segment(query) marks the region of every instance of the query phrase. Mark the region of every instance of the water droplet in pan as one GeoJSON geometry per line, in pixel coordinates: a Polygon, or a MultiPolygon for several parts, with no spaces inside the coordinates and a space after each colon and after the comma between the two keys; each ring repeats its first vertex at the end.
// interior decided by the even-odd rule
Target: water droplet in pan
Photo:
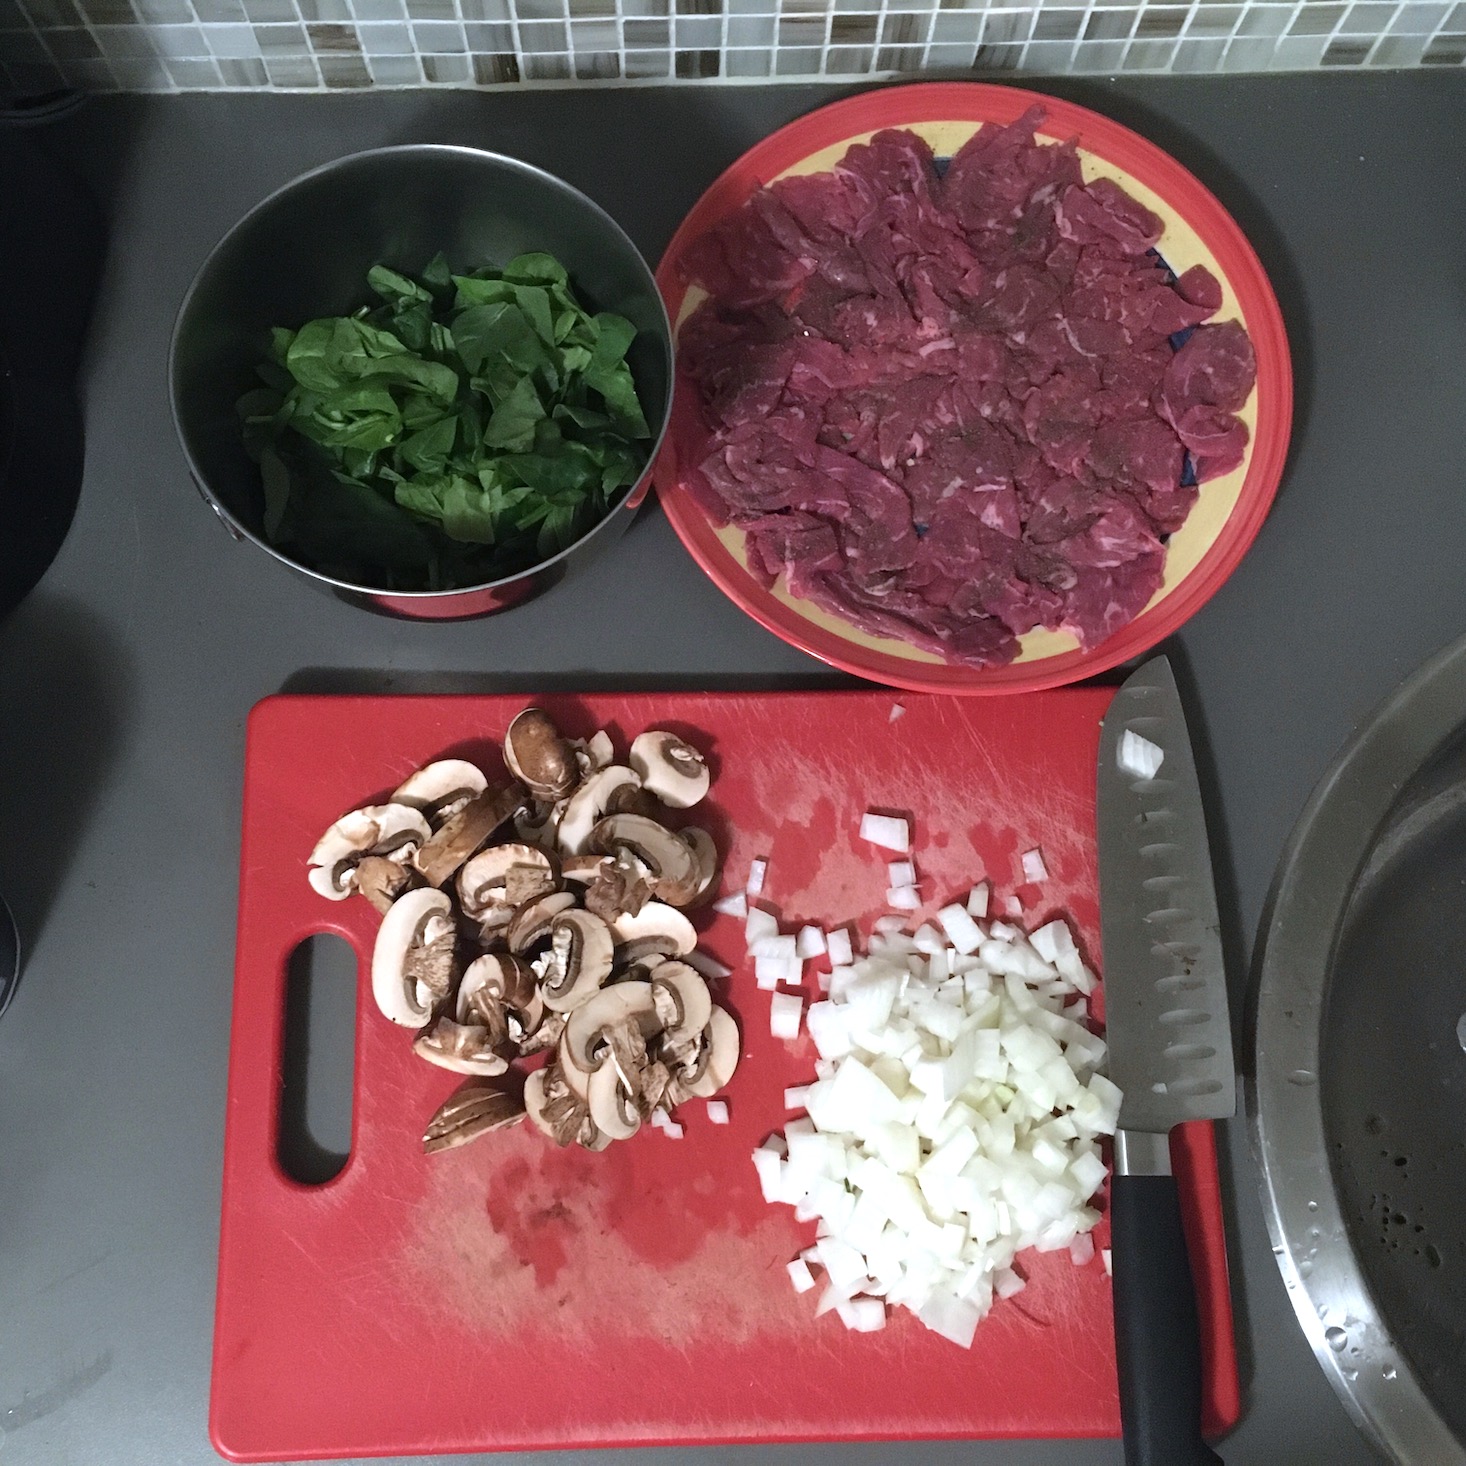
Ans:
{"type": "Polygon", "coordinates": [[[1398,1372],[1396,1367],[1392,1365],[1386,1365],[1382,1371],[1382,1377],[1386,1380],[1394,1380],[1398,1377],[1398,1372]]]}
{"type": "Polygon", "coordinates": [[[1342,1353],[1348,1343],[1348,1334],[1345,1329],[1337,1325],[1333,1325],[1326,1329],[1324,1337],[1329,1347],[1336,1353],[1342,1353]]]}
{"type": "Polygon", "coordinates": [[[1298,1069],[1289,1073],[1288,1078],[1289,1082],[1300,1087],[1305,1087],[1316,1083],[1317,1077],[1313,1071],[1305,1069],[1298,1069]]]}

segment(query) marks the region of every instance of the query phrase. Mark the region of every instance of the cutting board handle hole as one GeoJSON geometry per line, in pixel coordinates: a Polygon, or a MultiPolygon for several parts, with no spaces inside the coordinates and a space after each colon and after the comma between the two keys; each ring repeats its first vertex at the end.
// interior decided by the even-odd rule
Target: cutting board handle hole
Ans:
{"type": "Polygon", "coordinates": [[[356,954],[346,941],[333,933],[318,933],[297,944],[287,962],[281,1086],[276,1156],[283,1171],[303,1185],[321,1185],[333,1179],[345,1166],[351,1147],[358,975],[356,954]]]}

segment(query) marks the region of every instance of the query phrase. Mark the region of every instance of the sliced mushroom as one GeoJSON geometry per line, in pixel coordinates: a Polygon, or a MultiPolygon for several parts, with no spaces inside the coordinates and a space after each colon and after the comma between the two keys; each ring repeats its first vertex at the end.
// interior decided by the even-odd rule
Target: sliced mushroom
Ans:
{"type": "Polygon", "coordinates": [[[560,1146],[567,1146],[576,1140],[589,1116],[584,1099],[571,1090],[557,1064],[552,1062],[530,1076],[526,1082],[525,1097],[526,1107],[537,1127],[560,1146]]]}
{"type": "Polygon", "coordinates": [[[648,880],[645,865],[630,852],[622,851],[614,857],[604,857],[595,878],[586,887],[584,902],[586,908],[609,922],[623,915],[636,915],[652,896],[653,892],[648,880]]]}
{"type": "Polygon", "coordinates": [[[427,888],[406,893],[387,912],[377,933],[372,962],[373,993],[381,1013],[395,1023],[417,1028],[426,1022],[435,1004],[449,992],[454,977],[456,932],[451,902],[445,893],[427,888]]]}
{"type": "Polygon", "coordinates": [[[526,1041],[541,1027],[545,1011],[536,975],[528,962],[511,954],[488,954],[475,960],[465,971],[460,981],[455,1002],[458,1023],[474,1023],[484,1027],[498,1046],[510,1042],[523,1053],[526,1041]]]}
{"type": "Polygon", "coordinates": [[[445,759],[428,764],[411,775],[392,795],[392,801],[418,809],[435,828],[458,812],[487,787],[487,779],[480,769],[465,760],[445,759]]]}
{"type": "Polygon", "coordinates": [[[727,1085],[738,1065],[740,1054],[740,1038],[735,1021],[725,1009],[714,1005],[704,1037],[704,1065],[702,1075],[691,1087],[691,1092],[695,1097],[711,1098],[727,1085]]]}
{"type": "Polygon", "coordinates": [[[681,905],[691,900],[698,886],[699,871],[689,844],[654,820],[635,814],[609,815],[597,823],[590,836],[590,848],[605,854],[628,852],[645,868],[647,881],[658,898],[672,905],[681,905]]]}
{"type": "Polygon", "coordinates": [[[547,1080],[551,1068],[547,1066],[530,1074],[526,1080],[524,1090],[524,1103],[528,1117],[535,1128],[551,1139],[555,1138],[554,1130],[545,1116],[545,1110],[550,1097],[547,1093],[547,1080]]]}
{"type": "Polygon", "coordinates": [[[605,806],[607,814],[637,814],[660,823],[667,813],[667,807],[654,795],[639,785],[626,784],[614,789],[605,806]]]}
{"type": "Polygon", "coordinates": [[[690,826],[678,831],[679,836],[687,845],[692,854],[697,871],[697,884],[691,899],[682,903],[684,909],[699,907],[711,897],[716,885],[719,873],[719,859],[716,845],[711,835],[701,827],[690,826]]]}
{"type": "Polygon", "coordinates": [[[620,917],[611,923],[612,933],[617,943],[642,945],[642,952],[660,951],[669,956],[684,956],[696,947],[696,932],[688,918],[681,912],[663,902],[653,901],[647,903],[637,914],[620,917]]]}
{"type": "Polygon", "coordinates": [[[558,827],[567,801],[563,800],[552,803],[544,803],[532,799],[514,817],[515,830],[521,841],[550,851],[558,850],[558,827]]]}
{"type": "Polygon", "coordinates": [[[554,915],[549,924],[550,950],[540,959],[541,989],[545,1004],[553,1011],[568,1013],[591,996],[611,973],[614,953],[614,941],[608,925],[588,911],[569,909],[554,915]]]}
{"type": "Polygon", "coordinates": [[[673,1046],[679,1045],[701,1033],[710,1022],[713,1006],[706,982],[693,968],[680,961],[665,961],[652,970],[650,985],[657,1017],[669,1044],[673,1046]]]}
{"type": "Polygon", "coordinates": [[[576,1139],[583,1148],[596,1153],[604,1151],[611,1144],[611,1137],[598,1129],[593,1119],[587,1111],[576,1139]]]}
{"type": "Polygon", "coordinates": [[[632,742],[629,758],[630,767],[639,775],[643,786],[672,808],[688,808],[698,803],[706,794],[710,785],[710,771],[701,752],[670,731],[655,730],[642,733],[632,742]]]}
{"type": "Polygon", "coordinates": [[[612,765],[589,776],[569,799],[559,825],[557,838],[561,853],[565,855],[579,855],[588,852],[591,832],[606,813],[607,804],[614,791],[625,786],[639,784],[638,776],[628,768],[612,765]]]}
{"type": "Polygon", "coordinates": [[[512,1096],[489,1084],[480,1082],[464,1085],[448,1098],[432,1118],[423,1137],[423,1152],[431,1154],[457,1147],[481,1136],[517,1123],[526,1113],[525,1106],[512,1096]]]}
{"type": "Polygon", "coordinates": [[[561,860],[561,874],[563,882],[581,885],[588,885],[592,883],[604,866],[610,863],[613,857],[594,854],[567,856],[561,860]]]}
{"type": "Polygon", "coordinates": [[[390,803],[353,810],[335,822],[319,840],[308,858],[310,884],[320,895],[333,900],[345,900],[356,887],[356,871],[361,861],[371,855],[394,856],[405,861],[430,839],[432,832],[422,814],[409,806],[390,803]]]}
{"type": "Polygon", "coordinates": [[[536,1027],[519,1042],[519,1052],[523,1056],[554,1048],[558,1045],[565,1023],[565,1015],[547,1010],[536,1027]]]}
{"type": "Polygon", "coordinates": [[[371,855],[362,859],[356,869],[356,889],[375,909],[384,914],[397,898],[420,883],[420,878],[414,869],[390,857],[371,855]]]}
{"type": "Polygon", "coordinates": [[[608,731],[602,728],[577,748],[577,756],[583,756],[583,765],[585,772],[591,773],[614,763],[615,754],[614,743],[608,731]]]}
{"type": "Polygon", "coordinates": [[[447,1070],[469,1075],[497,1076],[507,1071],[509,1062],[494,1051],[491,1032],[476,1024],[462,1024],[444,1016],[422,1028],[414,1040],[414,1051],[427,1061],[447,1070]]]}
{"type": "Polygon", "coordinates": [[[638,1103],[639,1095],[629,1090],[620,1073],[607,1063],[589,1077],[586,1097],[591,1118],[600,1132],[612,1140],[628,1139],[640,1129],[642,1118],[638,1103]]]}
{"type": "Polygon", "coordinates": [[[551,803],[568,795],[580,781],[581,773],[573,748],[561,735],[553,722],[542,709],[526,707],[512,722],[504,739],[504,758],[509,770],[540,801],[551,803]]]}
{"type": "Polygon", "coordinates": [[[518,843],[490,846],[467,861],[458,872],[457,887],[462,911],[485,929],[491,931],[508,925],[516,909],[526,902],[557,889],[558,875],[554,857],[536,846],[518,843]]]}
{"type": "Polygon", "coordinates": [[[552,920],[559,914],[576,906],[576,896],[570,891],[556,891],[537,898],[517,909],[504,931],[503,936],[511,951],[518,955],[526,954],[548,937],[552,920]]]}
{"type": "Polygon", "coordinates": [[[600,990],[569,1015],[559,1049],[561,1071],[572,1088],[583,1093],[585,1078],[609,1061],[620,1070],[629,1088],[633,1085],[632,1070],[639,1071],[645,1064],[647,1038],[656,1033],[659,1024],[653,991],[650,983],[624,982],[600,990]]]}
{"type": "Polygon", "coordinates": [[[487,788],[450,817],[415,854],[414,863],[430,886],[442,886],[486,843],[494,831],[523,806],[526,796],[523,787],[515,782],[501,788],[487,788]]]}

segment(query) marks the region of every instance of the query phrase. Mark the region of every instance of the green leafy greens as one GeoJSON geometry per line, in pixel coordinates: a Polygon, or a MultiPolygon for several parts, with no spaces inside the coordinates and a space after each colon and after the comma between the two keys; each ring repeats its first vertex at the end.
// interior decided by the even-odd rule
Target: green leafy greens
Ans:
{"type": "Polygon", "coordinates": [[[271,543],[308,566],[359,584],[391,590],[447,590],[509,576],[561,551],[602,518],[645,468],[650,434],[626,359],[636,329],[621,315],[587,312],[574,297],[564,268],[549,254],[536,253],[456,276],[439,255],[414,279],[378,264],[366,280],[379,302],[348,316],[312,320],[297,330],[275,328],[258,386],[238,401],[246,448],[260,465],[264,495],[264,533],[271,543]]]}

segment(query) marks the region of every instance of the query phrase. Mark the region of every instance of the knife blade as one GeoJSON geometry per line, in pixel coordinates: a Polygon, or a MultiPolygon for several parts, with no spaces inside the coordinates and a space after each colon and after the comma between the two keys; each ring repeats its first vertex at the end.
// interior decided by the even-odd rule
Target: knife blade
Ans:
{"type": "Polygon", "coordinates": [[[1111,1079],[1123,1090],[1111,1201],[1116,1343],[1127,1466],[1208,1466],[1221,1460],[1202,1440],[1200,1342],[1194,1288],[1169,1153],[1169,1130],[1188,1120],[1225,1118],[1236,1112],[1236,1083],[1225,971],[1206,824],[1189,731],[1170,662],[1163,655],[1146,662],[1121,686],[1103,721],[1097,775],[1097,799],[1105,1010],[1111,1079]],[[1161,753],[1161,764],[1150,778],[1136,773],[1121,754],[1137,739],[1161,753]]]}

